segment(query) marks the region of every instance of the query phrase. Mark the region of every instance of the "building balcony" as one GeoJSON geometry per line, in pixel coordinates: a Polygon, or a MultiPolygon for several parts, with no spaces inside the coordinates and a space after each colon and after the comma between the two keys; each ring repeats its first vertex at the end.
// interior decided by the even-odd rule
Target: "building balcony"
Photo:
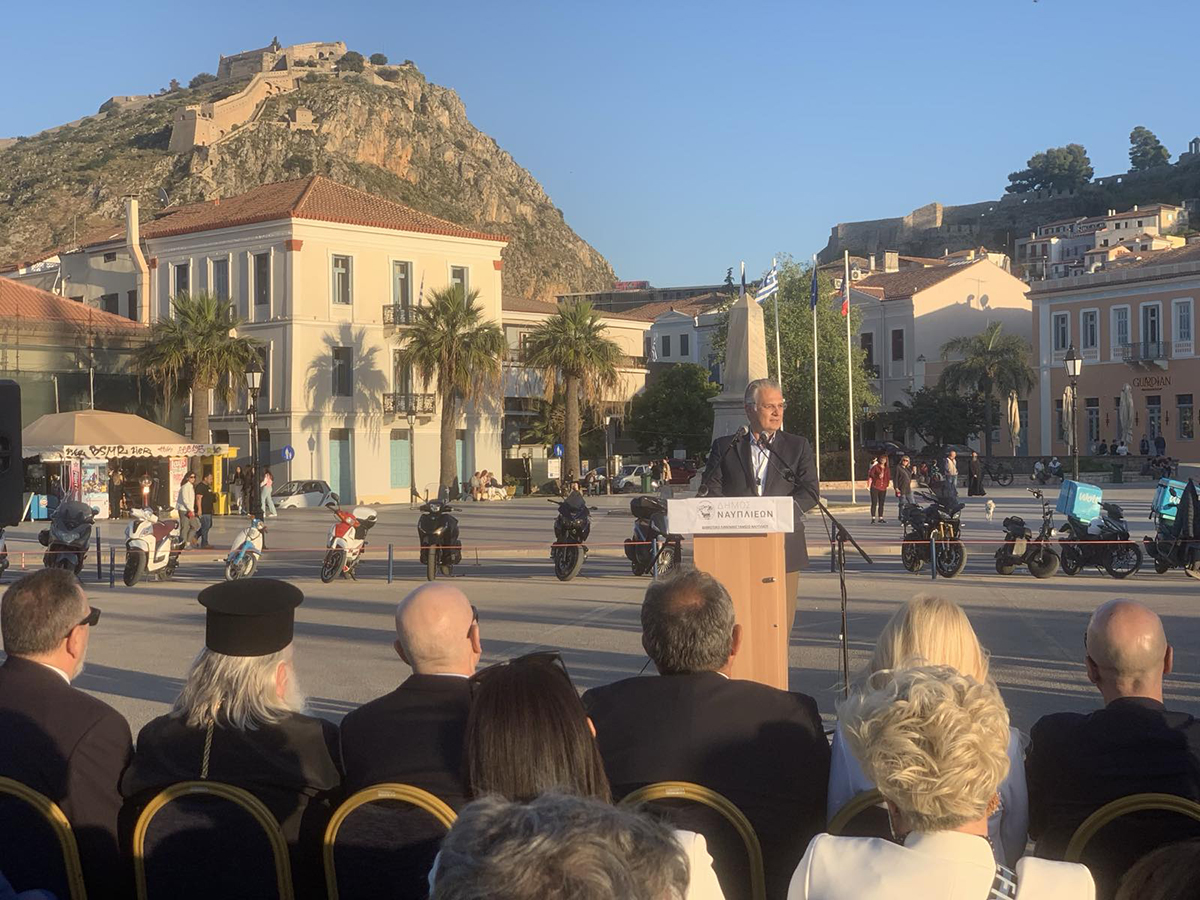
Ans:
{"type": "Polygon", "coordinates": [[[1166,343],[1162,341],[1140,341],[1121,344],[1121,350],[1122,360],[1127,363],[1137,363],[1158,361],[1167,359],[1166,343]]]}
{"type": "Polygon", "coordinates": [[[383,306],[382,320],[385,326],[398,327],[407,326],[413,324],[417,307],[397,304],[388,304],[383,306]]]}
{"type": "Polygon", "coordinates": [[[384,393],[383,398],[383,411],[386,416],[398,417],[410,415],[431,415],[435,413],[436,407],[436,396],[431,393],[384,393]]]}

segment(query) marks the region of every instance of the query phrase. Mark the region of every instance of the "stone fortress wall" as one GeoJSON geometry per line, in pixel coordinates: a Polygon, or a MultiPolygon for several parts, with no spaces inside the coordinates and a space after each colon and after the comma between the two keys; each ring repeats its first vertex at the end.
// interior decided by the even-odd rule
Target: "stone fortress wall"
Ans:
{"type": "Polygon", "coordinates": [[[331,64],[347,52],[345,42],[312,42],[281,47],[276,39],[267,47],[244,52],[228,57],[222,56],[219,62],[217,75],[218,80],[226,81],[250,78],[260,73],[293,68],[298,61],[324,63],[331,64]]]}

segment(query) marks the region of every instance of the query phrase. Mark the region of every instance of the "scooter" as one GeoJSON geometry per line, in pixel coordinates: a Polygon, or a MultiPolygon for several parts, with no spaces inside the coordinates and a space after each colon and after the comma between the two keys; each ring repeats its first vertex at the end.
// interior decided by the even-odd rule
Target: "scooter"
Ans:
{"type": "Polygon", "coordinates": [[[590,532],[590,512],[594,507],[588,507],[579,491],[575,490],[570,493],[564,501],[549,500],[558,503],[558,514],[554,523],[555,541],[549,553],[553,561],[556,577],[562,581],[569,581],[578,574],[587,556],[587,547],[583,544],[590,532]]]}
{"type": "Polygon", "coordinates": [[[1156,573],[1163,574],[1173,568],[1180,568],[1190,577],[1200,578],[1200,497],[1195,479],[1190,479],[1181,489],[1177,481],[1164,479],[1159,482],[1151,513],[1156,526],[1156,535],[1144,537],[1143,542],[1146,552],[1153,560],[1156,573]]]}
{"type": "Polygon", "coordinates": [[[225,563],[225,576],[228,581],[251,577],[255,573],[263,548],[263,539],[266,528],[265,524],[261,518],[252,516],[249,523],[236,535],[225,563]]]}
{"type": "Polygon", "coordinates": [[[151,508],[130,509],[131,520],[126,530],[126,558],[122,581],[128,586],[133,586],[146,576],[153,573],[160,582],[170,579],[177,568],[182,547],[181,521],[169,517],[161,519],[151,508]]]}
{"type": "Polygon", "coordinates": [[[1053,519],[1054,511],[1045,498],[1043,492],[1035,488],[1027,488],[1042,504],[1042,526],[1035,538],[1022,517],[1014,515],[1004,518],[1005,542],[995,553],[995,563],[997,572],[1002,575],[1011,575],[1017,564],[1024,564],[1036,578],[1050,578],[1059,568],[1059,557],[1051,547],[1055,530],[1053,519]]]}
{"type": "Polygon", "coordinates": [[[367,543],[366,535],[378,520],[377,510],[368,506],[357,506],[350,512],[346,512],[331,502],[327,506],[339,520],[330,528],[327,541],[328,548],[319,577],[323,583],[330,583],[336,576],[348,577],[357,581],[356,570],[367,543]]]}
{"type": "Polygon", "coordinates": [[[420,508],[422,514],[417,523],[419,541],[421,546],[420,560],[426,567],[427,580],[435,580],[439,568],[443,575],[451,576],[454,565],[461,562],[462,554],[460,544],[458,519],[452,515],[453,509],[449,504],[449,488],[442,487],[436,500],[427,500],[420,508]]]}
{"type": "Polygon", "coordinates": [[[1071,515],[1060,529],[1060,550],[1061,566],[1064,573],[1073,576],[1086,565],[1094,565],[1114,578],[1121,579],[1137,572],[1144,556],[1137,543],[1131,541],[1125,518],[1119,505],[1109,502],[1100,502],[1101,514],[1087,522],[1071,515]]]}
{"type": "Polygon", "coordinates": [[[635,519],[632,538],[626,539],[624,549],[635,576],[654,573],[661,576],[677,568],[681,560],[681,535],[667,533],[666,504],[658,497],[643,495],[630,500],[630,510],[635,519]]]}
{"type": "Polygon", "coordinates": [[[930,540],[934,541],[936,552],[935,562],[938,576],[949,578],[960,574],[965,567],[967,556],[966,548],[960,538],[961,530],[960,516],[965,505],[943,491],[937,496],[921,492],[917,495],[932,502],[923,509],[918,503],[902,504],[899,516],[903,529],[901,560],[906,570],[915,573],[921,570],[931,555],[930,540]]]}
{"type": "Polygon", "coordinates": [[[56,509],[48,528],[39,532],[39,542],[47,548],[43,561],[46,568],[59,568],[71,570],[77,575],[81,572],[88,554],[92,528],[98,509],[75,500],[63,500],[56,509]]]}

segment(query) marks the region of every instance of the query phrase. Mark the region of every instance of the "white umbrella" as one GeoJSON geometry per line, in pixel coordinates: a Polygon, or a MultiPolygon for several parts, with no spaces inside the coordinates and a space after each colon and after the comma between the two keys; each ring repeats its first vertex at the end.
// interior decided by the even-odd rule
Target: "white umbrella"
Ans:
{"type": "Polygon", "coordinates": [[[1132,451],[1133,429],[1133,394],[1131,386],[1127,382],[1122,388],[1119,401],[1119,411],[1120,437],[1132,451]]]}
{"type": "Polygon", "coordinates": [[[1015,391],[1010,391],[1008,396],[1007,409],[1008,424],[1010,431],[1010,439],[1013,455],[1017,456],[1017,449],[1020,443],[1021,429],[1019,403],[1017,395],[1015,391]]]}
{"type": "Polygon", "coordinates": [[[1062,397],[1063,409],[1063,439],[1067,446],[1067,453],[1073,452],[1075,433],[1074,423],[1072,414],[1073,412],[1072,398],[1073,394],[1072,388],[1068,385],[1064,390],[1062,397]]]}

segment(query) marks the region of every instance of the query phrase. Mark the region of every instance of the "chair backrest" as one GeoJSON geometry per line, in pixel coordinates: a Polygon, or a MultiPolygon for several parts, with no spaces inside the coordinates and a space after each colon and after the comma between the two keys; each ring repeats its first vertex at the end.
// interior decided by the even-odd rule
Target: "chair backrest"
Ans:
{"type": "Polygon", "coordinates": [[[1118,818],[1134,813],[1146,811],[1158,811],[1188,816],[1200,822],[1200,803],[1176,795],[1161,793],[1139,793],[1116,799],[1106,804],[1086,818],[1075,831],[1068,844],[1064,857],[1067,862],[1080,862],[1087,846],[1100,830],[1118,818]]]}
{"type": "Polygon", "coordinates": [[[733,827],[744,843],[749,864],[750,897],[754,900],[765,900],[766,894],[764,862],[760,842],[750,822],[738,807],[718,792],[697,784],[681,781],[665,781],[647,785],[625,796],[620,802],[620,806],[633,806],[657,800],[685,800],[701,804],[717,812],[733,827]]]}
{"type": "MultiPolygon", "coordinates": [[[[24,804],[42,821],[57,840],[62,869],[61,877],[65,879],[65,889],[70,900],[86,900],[86,893],[77,844],[69,822],[60,807],[46,796],[13,779],[0,776],[0,795],[14,799],[24,804]]],[[[44,883],[35,885],[16,885],[18,890],[26,888],[55,888],[53,884],[44,883]]]]}
{"type": "Polygon", "coordinates": [[[857,817],[883,802],[883,796],[877,788],[871,788],[855,795],[830,819],[826,830],[829,834],[837,836],[844,834],[849,826],[857,817]]]}
{"type": "MultiPolygon", "coordinates": [[[[325,830],[323,853],[328,900],[339,900],[339,885],[336,868],[337,840],[343,826],[351,815],[369,804],[406,805],[425,812],[447,831],[458,817],[451,807],[435,795],[411,785],[396,783],[381,783],[364,788],[347,798],[334,812],[325,830]]],[[[396,864],[395,857],[402,853],[421,857],[418,874],[427,873],[437,850],[425,836],[421,834],[415,847],[406,838],[403,827],[395,828],[394,814],[375,808],[375,836],[383,836],[383,844],[372,841],[369,846],[353,848],[361,858],[352,868],[357,872],[375,873],[381,877],[392,879],[391,887],[395,887],[395,880],[403,877],[403,866],[396,864]]],[[[378,895],[380,886],[365,887],[362,896],[378,895]]]]}
{"type": "MultiPolygon", "coordinates": [[[[153,881],[167,874],[178,881],[160,889],[159,897],[176,897],[197,894],[216,896],[210,880],[216,877],[229,877],[233,866],[214,865],[214,860],[222,858],[240,863],[258,858],[246,844],[246,833],[230,826],[231,819],[250,820],[269,850],[272,871],[263,881],[274,880],[255,896],[263,896],[268,890],[282,900],[293,900],[293,889],[287,842],[273,814],[259,799],[244,789],[214,781],[199,780],[180,782],[169,786],[153,797],[139,815],[134,830],[132,847],[138,900],[148,900],[153,881]],[[154,865],[153,856],[147,857],[147,844],[153,823],[172,803],[178,808],[191,806],[192,819],[185,819],[180,832],[168,834],[168,839],[181,837],[176,846],[164,851],[163,865],[154,865]],[[185,884],[192,889],[181,892],[178,887],[185,884]],[[185,860],[194,861],[194,867],[186,867],[185,860]],[[148,876],[148,868],[154,868],[154,875],[148,876]]],[[[248,877],[243,870],[231,873],[237,878],[248,877]]]]}

